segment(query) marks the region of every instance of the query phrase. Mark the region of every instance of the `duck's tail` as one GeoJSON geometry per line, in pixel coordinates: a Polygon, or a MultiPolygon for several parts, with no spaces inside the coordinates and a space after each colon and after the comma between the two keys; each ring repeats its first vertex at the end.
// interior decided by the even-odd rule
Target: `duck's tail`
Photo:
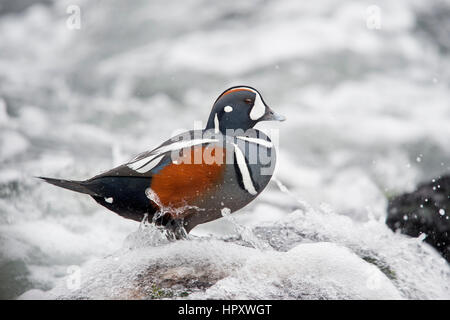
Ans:
{"type": "Polygon", "coordinates": [[[99,195],[92,190],[88,188],[86,183],[83,181],[78,181],[68,180],[58,179],[43,177],[36,177],[56,186],[64,188],[73,191],[93,196],[97,196],[99,195]]]}

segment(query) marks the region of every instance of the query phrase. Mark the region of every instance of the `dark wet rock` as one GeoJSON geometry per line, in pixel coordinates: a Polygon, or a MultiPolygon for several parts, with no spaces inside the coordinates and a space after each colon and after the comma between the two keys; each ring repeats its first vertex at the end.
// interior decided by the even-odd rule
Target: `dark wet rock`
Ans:
{"type": "Polygon", "coordinates": [[[201,266],[176,266],[168,268],[157,266],[152,266],[137,276],[135,290],[128,291],[128,296],[134,299],[160,299],[167,298],[186,297],[195,292],[200,292],[205,290],[214,285],[217,281],[226,277],[228,273],[218,269],[213,265],[208,263],[201,266]]]}
{"type": "Polygon", "coordinates": [[[417,237],[423,234],[426,235],[425,241],[437,249],[443,256],[446,260],[450,262],[450,175],[437,179],[433,179],[430,183],[426,183],[419,185],[416,191],[404,194],[389,200],[388,213],[386,224],[393,230],[399,230],[403,233],[413,237],[417,237]]]}
{"type": "MultiPolygon", "coordinates": [[[[80,271],[80,286],[72,289],[66,286],[66,281],[63,281],[44,298],[59,299],[164,299],[189,298],[193,294],[204,292],[222,279],[228,277],[244,265],[246,260],[257,253],[254,249],[242,247],[231,243],[227,243],[214,240],[202,240],[164,241],[159,241],[154,233],[160,233],[156,228],[142,228],[134,237],[127,240],[127,244],[120,252],[92,262],[84,266],[80,271]],[[138,245],[130,247],[130,241],[138,245]],[[149,246],[152,241],[155,246],[149,246]]],[[[165,239],[164,235],[160,234],[158,238],[165,239]]]]}

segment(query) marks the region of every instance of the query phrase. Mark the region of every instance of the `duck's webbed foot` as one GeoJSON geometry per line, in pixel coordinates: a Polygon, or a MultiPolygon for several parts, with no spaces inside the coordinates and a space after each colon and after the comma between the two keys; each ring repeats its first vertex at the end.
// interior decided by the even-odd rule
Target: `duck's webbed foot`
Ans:
{"type": "Polygon", "coordinates": [[[175,220],[174,219],[167,221],[169,222],[165,225],[166,231],[167,229],[166,235],[169,240],[181,240],[186,239],[188,238],[188,234],[186,230],[183,225],[184,225],[184,221],[183,219],[179,219],[175,220]]]}
{"type": "Polygon", "coordinates": [[[162,214],[158,211],[153,217],[152,221],[154,222],[156,226],[164,227],[164,232],[168,240],[173,240],[171,241],[178,240],[187,239],[188,233],[183,226],[184,222],[183,218],[179,219],[174,219],[173,216],[168,213],[162,214]]]}

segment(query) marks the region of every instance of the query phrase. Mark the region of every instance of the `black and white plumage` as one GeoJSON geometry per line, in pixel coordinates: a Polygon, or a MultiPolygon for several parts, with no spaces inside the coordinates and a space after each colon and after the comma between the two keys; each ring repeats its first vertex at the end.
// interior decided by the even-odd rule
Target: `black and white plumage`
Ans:
{"type": "Polygon", "coordinates": [[[272,120],[282,121],[284,118],[273,112],[266,104],[257,90],[247,86],[236,86],[226,90],[215,101],[205,129],[186,132],[170,139],[151,151],[142,153],[129,162],[84,181],[77,181],[47,178],[41,178],[54,185],[89,195],[100,204],[126,218],[141,221],[147,216],[156,222],[169,228],[182,225],[187,232],[199,224],[214,220],[221,217],[223,212],[233,212],[242,208],[258,196],[269,182],[274,171],[276,159],[276,151],[270,139],[262,132],[253,128],[259,121],[272,120]]]}

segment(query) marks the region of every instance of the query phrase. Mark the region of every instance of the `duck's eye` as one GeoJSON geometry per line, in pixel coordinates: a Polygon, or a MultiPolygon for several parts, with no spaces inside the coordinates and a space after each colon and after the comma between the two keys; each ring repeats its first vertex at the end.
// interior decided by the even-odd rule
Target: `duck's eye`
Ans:
{"type": "Polygon", "coordinates": [[[245,102],[246,103],[250,105],[253,103],[253,100],[249,98],[248,98],[244,100],[245,102]]]}

